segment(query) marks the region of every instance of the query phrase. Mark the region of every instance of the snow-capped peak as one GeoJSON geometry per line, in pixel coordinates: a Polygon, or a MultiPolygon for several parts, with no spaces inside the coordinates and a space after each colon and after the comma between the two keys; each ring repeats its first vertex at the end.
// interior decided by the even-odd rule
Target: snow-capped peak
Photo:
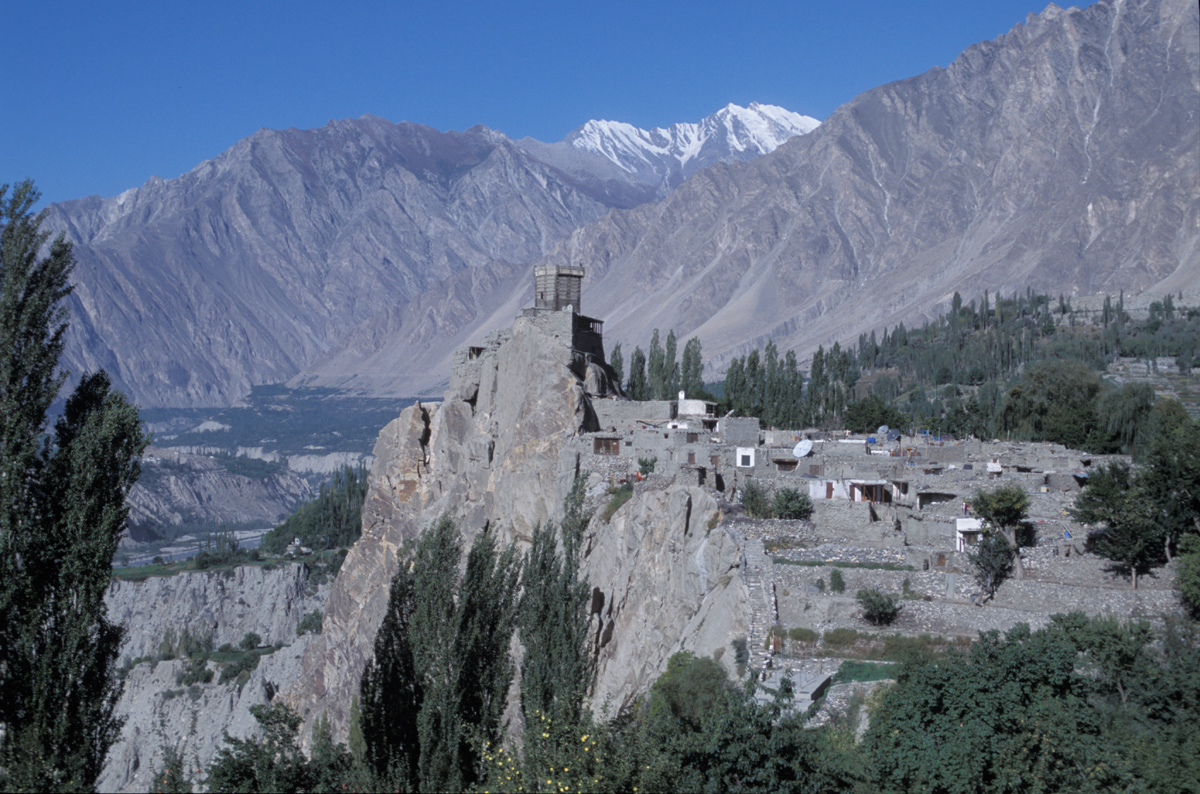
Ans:
{"type": "Polygon", "coordinates": [[[819,125],[820,121],[777,106],[752,103],[748,108],[730,104],[697,123],[678,123],[666,128],[644,130],[623,122],[593,120],[571,133],[564,141],[574,148],[603,156],[628,173],[645,182],[667,181],[672,187],[695,171],[719,161],[744,161],[770,152],[789,138],[809,133],[819,125]]]}

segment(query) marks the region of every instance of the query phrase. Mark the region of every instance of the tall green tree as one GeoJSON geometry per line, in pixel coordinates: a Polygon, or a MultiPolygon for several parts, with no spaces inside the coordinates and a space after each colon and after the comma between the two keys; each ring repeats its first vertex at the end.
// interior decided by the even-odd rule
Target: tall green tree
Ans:
{"type": "Polygon", "coordinates": [[[113,672],[122,631],[108,621],[103,596],[110,582],[112,560],[126,523],[126,497],[138,474],[138,459],[146,444],[136,409],[115,391],[104,372],[82,378],[51,433],[47,434],[47,412],[65,379],[57,370],[68,318],[60,302],[69,294],[68,278],[74,264],[70,245],[60,236],[40,255],[49,237],[39,229],[44,216],[31,213],[40,196],[28,180],[12,189],[0,185],[0,725],[0,787],[21,790],[91,790],[122,722],[112,714],[119,691],[113,672]]]}
{"type": "Polygon", "coordinates": [[[516,623],[520,562],[514,547],[498,550],[493,535],[481,532],[472,544],[460,581],[461,538],[455,522],[444,516],[436,526],[421,535],[412,558],[403,559],[389,595],[389,612],[376,637],[376,658],[367,666],[360,691],[363,733],[368,760],[377,774],[386,774],[398,782],[416,783],[421,791],[461,790],[477,781],[481,749],[487,741],[497,745],[501,737],[500,719],[514,671],[508,649],[516,623]],[[398,726],[401,737],[388,736],[394,724],[398,726]]]}
{"type": "Polygon", "coordinates": [[[628,383],[628,395],[632,400],[643,401],[651,399],[646,374],[646,358],[640,347],[636,347],[630,359],[630,371],[628,383]]]}
{"type": "Polygon", "coordinates": [[[587,581],[579,576],[581,545],[590,516],[583,508],[586,478],[578,477],[564,504],[564,517],[557,533],[554,524],[544,524],[534,531],[523,572],[518,634],[525,649],[521,671],[521,702],[525,723],[523,747],[526,780],[540,787],[540,770],[566,767],[578,756],[580,740],[577,729],[588,721],[585,703],[594,679],[594,657],[588,651],[590,593],[587,581]]]}
{"type": "Polygon", "coordinates": [[[624,359],[620,343],[616,343],[613,348],[609,358],[609,363],[616,377],[617,383],[619,387],[624,388],[624,359]]]}
{"type": "Polygon", "coordinates": [[[1018,535],[1029,508],[1029,498],[1024,489],[1016,485],[998,487],[992,491],[978,490],[970,500],[971,507],[975,514],[990,524],[992,528],[1002,533],[1013,551],[1013,560],[1018,579],[1024,579],[1024,570],[1020,552],[1020,539],[1018,535]]]}
{"type": "Polygon", "coordinates": [[[689,398],[698,398],[704,393],[703,374],[703,358],[701,342],[698,337],[693,337],[686,342],[682,356],[681,375],[681,388],[689,398]]]}

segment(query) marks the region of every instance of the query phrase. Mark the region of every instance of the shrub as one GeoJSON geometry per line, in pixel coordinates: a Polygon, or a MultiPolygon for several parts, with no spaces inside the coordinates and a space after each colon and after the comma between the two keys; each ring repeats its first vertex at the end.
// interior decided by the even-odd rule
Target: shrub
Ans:
{"type": "Polygon", "coordinates": [[[731,644],[734,650],[735,660],[735,664],[742,665],[748,663],[749,657],[747,638],[741,637],[733,640],[731,644]]]}
{"type": "Polygon", "coordinates": [[[244,635],[238,646],[244,651],[250,651],[260,646],[262,641],[261,636],[253,632],[249,632],[244,635]]]}
{"type": "Polygon", "coordinates": [[[864,618],[869,622],[875,625],[887,625],[893,622],[902,609],[897,596],[870,589],[860,589],[855,597],[864,610],[864,618]]]}
{"type": "Polygon", "coordinates": [[[748,480],[742,488],[742,495],[741,502],[748,515],[753,518],[766,519],[773,517],[771,504],[768,499],[766,490],[754,480],[748,480]]]}
{"type": "Polygon", "coordinates": [[[855,629],[849,628],[839,628],[826,631],[823,636],[824,642],[828,645],[835,647],[842,647],[850,645],[857,641],[859,634],[855,629]]]}
{"type": "Polygon", "coordinates": [[[633,495],[633,485],[630,483],[625,483],[617,487],[608,489],[611,497],[608,503],[602,512],[601,517],[603,521],[607,522],[633,495]]]}
{"type": "Polygon", "coordinates": [[[840,570],[835,568],[831,573],[830,578],[830,587],[833,592],[842,593],[845,591],[845,582],[840,570]]]}
{"type": "Polygon", "coordinates": [[[176,675],[176,684],[188,686],[201,683],[206,684],[212,682],[214,675],[213,671],[208,669],[206,658],[194,658],[180,671],[176,675]]]}
{"type": "Polygon", "coordinates": [[[796,520],[806,520],[810,518],[813,512],[813,505],[809,495],[792,488],[781,488],[775,493],[772,505],[773,514],[778,518],[796,520]]]}
{"type": "Polygon", "coordinates": [[[644,477],[654,472],[657,460],[657,457],[649,458],[643,458],[639,457],[638,460],[639,471],[644,477]]]}
{"type": "Polygon", "coordinates": [[[319,610],[314,610],[304,616],[296,630],[297,636],[302,636],[307,633],[317,634],[321,632],[322,626],[322,616],[319,610]]]}
{"type": "Polygon", "coordinates": [[[819,636],[817,632],[811,629],[796,627],[788,630],[787,634],[789,639],[797,642],[812,643],[816,642],[819,636]]]}
{"type": "Polygon", "coordinates": [[[826,592],[826,587],[825,582],[823,578],[819,578],[816,583],[817,590],[822,593],[826,592]]]}

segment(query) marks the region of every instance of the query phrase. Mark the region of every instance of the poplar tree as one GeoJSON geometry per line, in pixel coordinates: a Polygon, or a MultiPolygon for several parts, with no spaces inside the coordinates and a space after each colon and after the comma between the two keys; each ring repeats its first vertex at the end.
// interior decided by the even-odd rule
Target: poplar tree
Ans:
{"type": "Polygon", "coordinates": [[[628,383],[628,396],[633,400],[643,401],[650,399],[646,374],[646,358],[640,347],[636,347],[630,361],[630,371],[628,383]]]}
{"type": "Polygon", "coordinates": [[[403,560],[389,595],[389,610],[375,640],[375,659],[366,667],[360,689],[363,732],[368,760],[376,773],[398,784],[418,782],[421,791],[462,790],[476,781],[483,743],[498,744],[502,732],[500,721],[514,670],[508,651],[516,622],[520,562],[514,546],[498,551],[493,535],[481,532],[472,544],[460,582],[458,574],[461,551],[460,530],[445,516],[420,538],[411,560],[403,560]]]}
{"type": "Polygon", "coordinates": [[[693,337],[686,342],[682,356],[681,377],[681,388],[690,399],[698,397],[704,392],[703,377],[703,359],[701,343],[698,337],[693,337]]]}
{"type": "Polygon", "coordinates": [[[610,357],[609,363],[616,376],[617,385],[623,388],[624,380],[624,360],[620,343],[617,343],[613,348],[610,357]]]}
{"type": "Polygon", "coordinates": [[[521,678],[521,701],[525,721],[524,758],[529,780],[538,780],[535,770],[565,766],[578,753],[579,735],[576,730],[587,720],[585,701],[594,679],[594,657],[588,652],[589,610],[590,594],[588,584],[579,574],[582,541],[590,516],[583,509],[586,479],[579,476],[564,503],[564,517],[558,532],[561,539],[561,554],[556,546],[556,527],[550,523],[535,529],[523,574],[519,626],[520,638],[525,649],[521,678]]]}
{"type": "Polygon", "coordinates": [[[138,459],[146,443],[136,409],[112,389],[104,372],[82,378],[50,434],[47,414],[66,377],[57,371],[68,319],[61,302],[69,293],[68,277],[75,264],[70,245],[61,235],[40,255],[49,238],[40,228],[44,215],[31,213],[40,196],[29,180],[8,193],[8,185],[0,186],[0,729],[0,787],[11,790],[92,790],[122,723],[112,714],[119,692],[113,673],[122,631],[108,621],[103,597],[111,578],[111,564],[127,519],[126,497],[138,474],[138,459]]]}

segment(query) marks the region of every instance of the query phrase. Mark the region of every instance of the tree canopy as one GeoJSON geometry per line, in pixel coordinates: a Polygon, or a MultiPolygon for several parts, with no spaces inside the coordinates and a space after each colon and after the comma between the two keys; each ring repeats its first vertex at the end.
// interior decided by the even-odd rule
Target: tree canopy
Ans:
{"type": "Polygon", "coordinates": [[[83,376],[49,434],[48,411],[66,378],[57,370],[68,318],[60,302],[69,294],[68,278],[74,264],[71,246],[60,236],[49,244],[47,256],[39,255],[49,236],[39,229],[44,216],[31,214],[39,195],[28,180],[12,189],[0,185],[0,725],[0,788],[23,790],[91,790],[122,722],[113,713],[119,690],[112,672],[123,631],[108,621],[104,595],[110,582],[112,561],[125,526],[128,493],[139,473],[138,460],[146,444],[136,409],[112,387],[104,372],[83,376]]]}

